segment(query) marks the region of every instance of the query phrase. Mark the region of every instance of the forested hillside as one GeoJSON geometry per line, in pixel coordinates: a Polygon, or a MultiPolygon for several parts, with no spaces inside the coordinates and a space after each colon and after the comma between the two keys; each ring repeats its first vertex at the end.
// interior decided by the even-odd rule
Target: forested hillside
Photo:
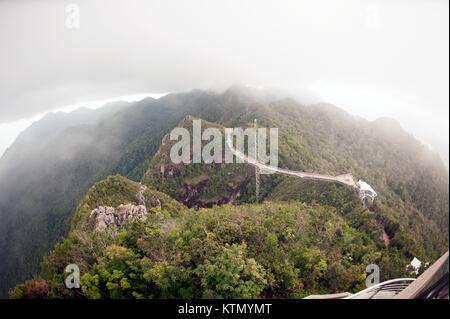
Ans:
{"type": "MultiPolygon", "coordinates": [[[[42,258],[63,236],[69,236],[45,261],[42,275],[48,282],[61,275],[63,264],[76,257],[69,254],[60,261],[51,261],[70,247],[83,254],[77,260],[86,265],[89,276],[84,279],[89,285],[106,285],[111,278],[102,277],[103,270],[112,271],[118,254],[135,266],[150,263],[138,271],[134,287],[146,280],[154,282],[154,289],[120,290],[112,292],[103,286],[95,288],[84,296],[132,296],[136,297],[191,296],[209,296],[216,265],[225,259],[252,265],[254,273],[242,274],[247,290],[240,288],[244,296],[301,296],[308,292],[356,289],[363,265],[369,259],[375,259],[384,265],[386,278],[403,273],[405,264],[413,255],[424,261],[433,261],[448,248],[448,174],[439,157],[406,133],[393,120],[383,119],[373,122],[354,117],[333,106],[325,104],[304,106],[292,99],[263,94],[241,87],[234,87],[223,93],[197,91],[181,94],[171,94],[158,100],[148,99],[129,105],[104,109],[101,115],[93,117],[91,111],[75,120],[73,114],[36,124],[22,135],[0,161],[0,282],[2,294],[17,283],[38,274],[42,258]],[[176,175],[161,174],[162,159],[152,156],[166,152],[161,145],[164,136],[183,121],[187,114],[221,127],[250,126],[256,117],[261,127],[278,127],[280,136],[280,167],[303,171],[337,175],[347,172],[370,183],[379,195],[372,210],[364,210],[352,191],[340,186],[277,176],[263,176],[262,181],[262,203],[255,205],[253,172],[245,165],[218,165],[185,167],[176,175]],[[147,175],[141,182],[193,207],[206,207],[228,203],[244,205],[216,207],[205,210],[169,209],[157,208],[144,223],[125,226],[123,236],[113,236],[105,243],[109,248],[94,259],[72,232],[68,235],[77,205],[92,185],[110,175],[119,174],[137,182],[147,175]],[[177,233],[156,231],[163,252],[143,247],[150,228],[162,226],[153,218],[170,218],[177,233]],[[210,220],[226,218],[227,213],[238,221],[250,220],[244,225],[224,222],[224,231],[232,233],[229,239],[216,239],[218,230],[209,225],[210,220]],[[195,242],[196,238],[212,250],[199,257],[199,264],[189,264],[193,256],[183,257],[184,252],[193,250],[183,241],[195,242]],[[317,279],[306,278],[311,269],[295,259],[304,260],[305,253],[321,265],[317,279]],[[350,265],[352,277],[332,285],[326,274],[342,273],[346,261],[350,265]],[[262,239],[253,232],[261,232],[274,239],[263,248],[251,243],[262,239]],[[293,242],[282,238],[284,232],[291,223],[294,231],[306,230],[293,237],[293,242]],[[170,281],[172,272],[184,276],[184,287],[176,287],[170,281]],[[327,227],[337,227],[328,238],[321,247],[318,240],[326,234],[327,227]],[[202,278],[200,287],[189,285],[192,278],[202,278]],[[288,275],[266,265],[269,260],[275,267],[286,268],[288,275]],[[281,225],[273,226],[272,221],[282,215],[281,225]],[[187,189],[195,194],[186,201],[187,189]]],[[[226,288],[222,296],[232,296],[226,288]]],[[[99,235],[89,231],[87,237],[99,235]]],[[[131,270],[121,269],[124,276],[131,270]]],[[[112,206],[126,203],[114,202],[112,206]]]]}
{"type": "Polygon", "coordinates": [[[65,241],[56,245],[54,249],[44,260],[42,273],[33,279],[17,286],[10,293],[11,298],[148,298],[301,298],[308,295],[341,292],[355,292],[364,288],[365,268],[370,262],[380,265],[382,280],[411,275],[405,266],[410,260],[396,247],[386,247],[383,242],[367,230],[371,228],[376,231],[378,225],[367,222],[364,228],[359,229],[358,220],[360,215],[370,220],[370,213],[362,208],[357,201],[353,201],[354,211],[348,215],[333,207],[316,204],[309,205],[298,201],[280,202],[266,201],[262,204],[224,205],[211,208],[189,209],[162,193],[149,189],[144,192],[144,204],[148,210],[145,220],[128,222],[119,227],[113,227],[102,230],[96,229],[96,220],[92,212],[103,206],[116,207],[122,204],[137,205],[142,185],[115,175],[94,185],[81,202],[75,214],[70,233],[65,241]],[[65,267],[74,263],[81,268],[81,288],[73,290],[64,287],[65,267]]]}
{"type": "MultiPolygon", "coordinates": [[[[117,206],[121,203],[136,203],[136,195],[140,186],[118,175],[96,184],[81,202],[68,237],[63,243],[56,245],[54,251],[45,259],[42,275],[17,287],[10,292],[12,298],[301,298],[312,293],[321,293],[341,291],[355,291],[363,287],[365,277],[364,272],[366,264],[376,261],[382,264],[395,257],[397,262],[405,262],[402,258],[378,246],[368,235],[351,227],[334,208],[320,205],[308,205],[296,202],[214,206],[208,209],[189,210],[161,193],[150,191],[145,192],[146,198],[157,196],[162,203],[160,207],[148,205],[149,211],[145,221],[128,223],[119,229],[113,228],[106,231],[93,231],[91,210],[103,205],[117,206]],[[77,264],[81,271],[81,290],[69,290],[64,287],[64,268],[71,263],[77,264]]],[[[397,274],[405,272],[405,268],[392,270],[397,274]]]]}

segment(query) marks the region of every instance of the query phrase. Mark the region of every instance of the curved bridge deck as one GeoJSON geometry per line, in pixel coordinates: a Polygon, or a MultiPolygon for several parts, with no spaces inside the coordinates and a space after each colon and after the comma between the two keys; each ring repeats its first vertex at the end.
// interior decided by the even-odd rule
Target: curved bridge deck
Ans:
{"type": "Polygon", "coordinates": [[[288,176],[291,176],[308,179],[319,180],[338,183],[339,184],[350,186],[354,188],[356,187],[356,183],[352,174],[346,174],[335,176],[303,172],[280,168],[260,163],[254,159],[247,156],[233,147],[231,140],[227,139],[226,141],[226,145],[236,157],[240,158],[243,161],[256,167],[264,174],[269,174],[276,173],[288,176]]]}

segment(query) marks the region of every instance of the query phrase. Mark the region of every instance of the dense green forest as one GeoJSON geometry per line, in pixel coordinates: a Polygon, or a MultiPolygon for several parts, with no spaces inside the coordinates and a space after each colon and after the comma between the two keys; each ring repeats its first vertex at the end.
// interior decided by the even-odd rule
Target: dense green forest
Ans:
{"type": "MultiPolygon", "coordinates": [[[[114,176],[95,185],[79,205],[68,238],[57,246],[45,259],[41,276],[18,286],[11,291],[11,297],[16,298],[300,298],[313,293],[324,293],[342,291],[356,291],[364,287],[366,265],[375,262],[380,265],[384,276],[401,276],[407,273],[404,266],[408,261],[398,248],[388,250],[370,237],[367,233],[356,228],[352,219],[348,220],[334,207],[315,204],[309,205],[298,201],[284,202],[265,202],[261,204],[225,205],[196,210],[187,208],[164,194],[154,191],[146,191],[146,198],[158,197],[162,204],[160,208],[149,205],[149,215],[145,221],[126,224],[123,228],[102,232],[93,232],[89,212],[100,205],[118,205],[122,203],[135,203],[139,185],[120,176],[114,176]],[[65,267],[73,262],[81,269],[81,289],[69,290],[64,287],[65,267]]],[[[363,214],[361,207],[357,213],[363,214]]]]}
{"type": "Polygon", "coordinates": [[[260,95],[246,88],[236,87],[222,93],[197,91],[181,94],[171,94],[158,100],[148,99],[129,105],[108,106],[96,116],[87,111],[73,120],[73,114],[38,122],[21,136],[0,161],[0,259],[0,289],[3,296],[14,284],[36,277],[12,290],[12,297],[52,297],[301,297],[311,293],[358,290],[364,281],[364,267],[371,262],[379,263],[384,279],[405,275],[405,266],[415,256],[425,262],[432,262],[448,249],[448,173],[439,157],[409,135],[394,120],[382,119],[372,122],[354,117],[329,104],[305,106],[291,99],[260,95]],[[363,209],[354,191],[342,186],[273,175],[263,176],[260,203],[255,203],[253,170],[248,165],[172,165],[167,156],[167,146],[160,143],[174,126],[182,125],[188,114],[213,125],[224,127],[247,127],[256,119],[261,127],[278,127],[280,135],[279,145],[280,167],[332,175],[349,173],[370,183],[379,195],[371,209],[363,209]],[[84,227],[90,211],[101,205],[115,206],[134,202],[139,180],[150,188],[145,196],[156,197],[163,205],[151,208],[146,220],[125,225],[115,233],[100,234],[84,227]],[[63,270],[68,263],[78,263],[82,269],[84,288],[75,292],[62,289],[63,270]],[[89,187],[115,173],[125,176],[112,178],[89,187]]]}

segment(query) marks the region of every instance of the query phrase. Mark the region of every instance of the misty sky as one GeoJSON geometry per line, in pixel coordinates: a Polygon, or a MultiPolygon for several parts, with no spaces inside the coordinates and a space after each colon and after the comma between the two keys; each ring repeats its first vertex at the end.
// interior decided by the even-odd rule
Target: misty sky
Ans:
{"type": "Polygon", "coordinates": [[[81,1],[41,0],[19,1],[0,0],[0,155],[19,131],[29,125],[30,119],[63,106],[127,95],[184,91],[196,88],[223,89],[235,83],[266,87],[278,87],[292,91],[309,89],[316,92],[324,100],[371,120],[383,116],[393,117],[418,138],[438,151],[448,162],[449,102],[449,9],[447,0],[388,1],[336,0],[292,1],[217,1],[211,0],[169,1],[129,1],[99,0],[81,1]],[[65,11],[71,3],[79,5],[79,29],[73,23],[73,10],[65,11]]]}

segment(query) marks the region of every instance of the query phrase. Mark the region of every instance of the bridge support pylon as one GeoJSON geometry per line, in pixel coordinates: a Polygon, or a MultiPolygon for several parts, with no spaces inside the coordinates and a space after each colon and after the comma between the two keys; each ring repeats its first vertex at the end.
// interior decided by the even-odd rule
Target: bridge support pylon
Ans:
{"type": "MultiPolygon", "coordinates": [[[[257,203],[259,202],[260,184],[260,170],[258,166],[255,166],[255,198],[257,203]]],[[[258,130],[257,119],[254,119],[255,139],[254,144],[255,142],[255,159],[257,162],[258,158],[258,130]]]]}

